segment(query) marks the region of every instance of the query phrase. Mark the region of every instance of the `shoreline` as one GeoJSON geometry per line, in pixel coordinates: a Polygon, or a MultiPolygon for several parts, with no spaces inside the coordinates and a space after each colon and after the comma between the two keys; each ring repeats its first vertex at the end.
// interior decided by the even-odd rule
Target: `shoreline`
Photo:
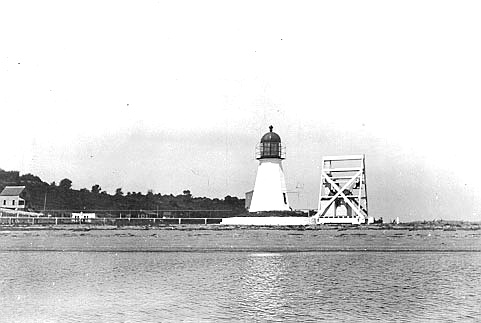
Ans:
{"type": "Polygon", "coordinates": [[[481,252],[481,231],[474,231],[412,230],[361,230],[357,229],[307,230],[268,228],[204,228],[200,230],[195,228],[162,228],[150,230],[129,227],[108,229],[84,227],[54,230],[37,230],[33,228],[29,230],[8,230],[0,231],[0,252],[47,252],[168,252],[225,252],[229,251],[246,252],[341,252],[418,252],[423,251],[428,252],[441,251],[445,252],[470,251],[481,252]]]}
{"type": "Polygon", "coordinates": [[[139,230],[169,230],[186,231],[209,230],[218,231],[241,230],[269,230],[312,231],[316,231],[335,230],[339,231],[354,230],[358,231],[373,230],[392,230],[423,231],[427,230],[436,231],[476,231],[481,230],[481,223],[419,223],[415,223],[397,224],[381,224],[361,225],[357,226],[353,225],[319,225],[297,226],[287,226],[277,225],[273,226],[263,225],[258,226],[248,225],[230,225],[208,224],[192,224],[170,225],[124,225],[120,226],[110,225],[74,224],[46,225],[23,225],[19,224],[5,225],[0,225],[0,232],[11,231],[92,231],[102,230],[106,231],[139,230]]]}

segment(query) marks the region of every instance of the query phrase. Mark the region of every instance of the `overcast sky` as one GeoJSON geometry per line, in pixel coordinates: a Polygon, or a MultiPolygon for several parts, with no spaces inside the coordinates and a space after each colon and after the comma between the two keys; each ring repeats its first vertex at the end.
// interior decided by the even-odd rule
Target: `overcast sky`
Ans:
{"type": "Polygon", "coordinates": [[[222,197],[229,195],[241,197],[254,186],[257,164],[254,155],[256,145],[271,123],[288,149],[284,167],[291,205],[300,208],[316,208],[319,191],[320,161],[323,155],[366,153],[370,215],[391,219],[398,216],[403,220],[444,218],[449,219],[481,220],[481,132],[478,111],[481,101],[481,3],[477,1],[156,1],[12,1],[0,2],[0,78],[1,140],[0,168],[35,174],[49,182],[70,178],[77,189],[98,184],[110,193],[116,190],[179,194],[189,188],[195,196],[222,197]]]}

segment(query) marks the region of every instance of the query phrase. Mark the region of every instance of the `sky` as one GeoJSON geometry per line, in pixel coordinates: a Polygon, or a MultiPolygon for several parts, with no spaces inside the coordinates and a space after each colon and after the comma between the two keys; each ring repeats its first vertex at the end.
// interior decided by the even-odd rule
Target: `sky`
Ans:
{"type": "Polygon", "coordinates": [[[245,192],[253,189],[258,162],[255,158],[255,146],[272,123],[287,149],[287,157],[283,162],[290,202],[294,208],[317,208],[321,158],[326,155],[365,154],[370,215],[389,220],[399,216],[402,221],[442,219],[481,221],[480,120],[478,111],[481,105],[481,4],[477,1],[111,1],[7,1],[0,2],[0,130],[0,168],[34,174],[49,182],[69,178],[77,189],[98,184],[110,194],[117,189],[146,193],[150,188],[156,193],[176,195],[189,188],[193,195],[222,198],[227,195],[243,197],[245,192]]]}

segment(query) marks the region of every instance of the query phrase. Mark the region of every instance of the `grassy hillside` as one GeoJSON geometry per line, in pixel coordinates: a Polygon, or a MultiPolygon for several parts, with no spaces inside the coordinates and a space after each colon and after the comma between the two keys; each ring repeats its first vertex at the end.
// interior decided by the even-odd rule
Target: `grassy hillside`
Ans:
{"type": "Polygon", "coordinates": [[[54,182],[49,184],[43,181],[37,176],[30,174],[20,175],[19,171],[5,171],[0,168],[0,190],[9,185],[22,185],[27,187],[27,208],[31,210],[40,211],[44,209],[44,202],[46,210],[158,210],[233,210],[232,214],[244,213],[244,199],[228,196],[223,199],[200,197],[193,197],[188,189],[181,194],[175,196],[171,194],[167,195],[157,194],[150,192],[143,194],[139,192],[128,192],[124,194],[121,188],[117,189],[115,194],[109,194],[101,189],[98,184],[93,185],[90,190],[85,188],[77,190],[71,188],[72,182],[68,179],[61,180],[58,185],[54,182]]]}

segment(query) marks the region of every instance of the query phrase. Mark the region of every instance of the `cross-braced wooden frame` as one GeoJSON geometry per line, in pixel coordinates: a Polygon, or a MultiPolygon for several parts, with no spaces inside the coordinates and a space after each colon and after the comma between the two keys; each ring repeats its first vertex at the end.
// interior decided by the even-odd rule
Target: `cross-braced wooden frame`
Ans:
{"type": "Polygon", "coordinates": [[[365,155],[348,155],[346,156],[327,156],[322,158],[320,191],[319,196],[317,218],[320,223],[364,223],[367,218],[368,212],[365,164],[365,155]],[[344,212],[338,212],[338,208],[344,206],[344,212]]]}

